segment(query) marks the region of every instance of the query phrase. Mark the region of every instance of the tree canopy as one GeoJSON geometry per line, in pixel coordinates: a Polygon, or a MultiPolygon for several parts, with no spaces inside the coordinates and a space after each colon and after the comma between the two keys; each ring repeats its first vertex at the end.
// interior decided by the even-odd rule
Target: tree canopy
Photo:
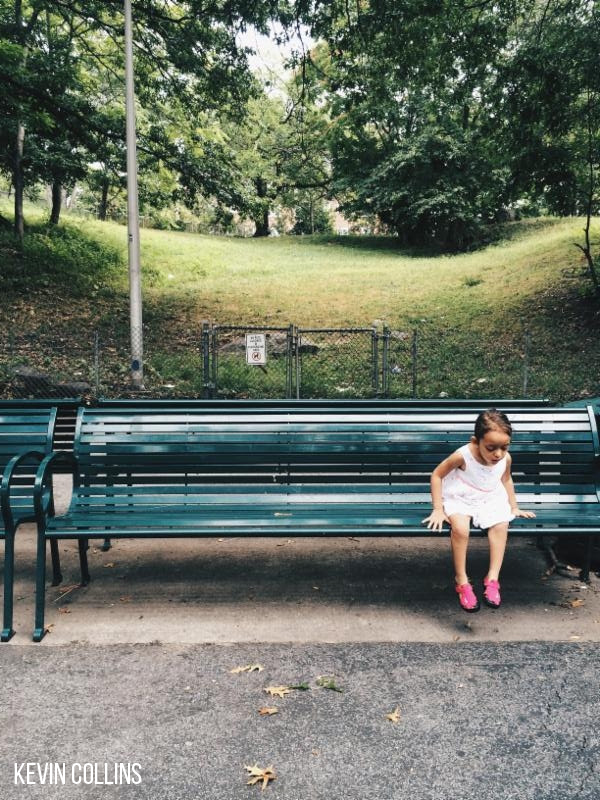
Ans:
{"type": "MultiPolygon", "coordinates": [[[[254,221],[257,234],[269,233],[269,213],[277,204],[295,211],[298,233],[314,230],[326,199],[335,199],[348,217],[369,215],[408,244],[431,244],[451,250],[469,247],[487,226],[512,214],[577,214],[589,217],[599,206],[597,175],[600,161],[600,7],[592,0],[363,0],[350,4],[341,0],[202,0],[133,0],[141,205],[159,209],[180,202],[190,207],[209,202],[219,220],[235,212],[254,221]],[[250,26],[266,34],[276,22],[281,41],[289,40],[290,77],[284,95],[271,92],[251,71],[240,37],[250,26]]],[[[121,1],[103,0],[0,0],[0,170],[11,179],[17,196],[38,183],[54,186],[53,220],[59,217],[61,188],[84,182],[97,197],[97,214],[104,217],[122,189],[124,170],[123,26],[121,1]]]]}

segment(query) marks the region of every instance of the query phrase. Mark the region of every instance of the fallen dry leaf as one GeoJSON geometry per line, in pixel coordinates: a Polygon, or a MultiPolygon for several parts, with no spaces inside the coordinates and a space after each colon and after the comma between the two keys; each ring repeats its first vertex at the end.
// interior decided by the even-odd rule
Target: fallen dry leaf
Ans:
{"type": "Polygon", "coordinates": [[[291,693],[291,688],[285,686],[272,687],[267,687],[263,690],[269,694],[273,697],[277,696],[283,699],[286,695],[291,693]]]}
{"type": "Polygon", "coordinates": [[[263,671],[264,668],[259,664],[249,664],[251,665],[239,666],[234,668],[230,670],[230,674],[239,674],[244,672],[248,672],[247,673],[256,671],[259,672],[263,671]]]}
{"type": "Polygon", "coordinates": [[[393,712],[389,713],[385,715],[387,720],[391,721],[393,723],[398,723],[400,720],[400,716],[399,707],[396,707],[393,712]]]}
{"type": "Polygon", "coordinates": [[[249,772],[251,777],[247,782],[248,785],[255,785],[260,782],[262,782],[261,790],[264,790],[270,780],[276,780],[276,774],[271,766],[262,769],[256,764],[252,766],[245,765],[245,769],[249,772]]]}
{"type": "Polygon", "coordinates": [[[71,612],[71,609],[65,606],[61,607],[59,607],[59,613],[68,614],[72,613],[71,612]]]}
{"type": "Polygon", "coordinates": [[[54,623],[51,623],[45,627],[45,633],[52,633],[52,630],[54,626],[54,623]]]}
{"type": "Polygon", "coordinates": [[[568,598],[563,602],[559,605],[564,608],[577,608],[581,606],[585,605],[585,601],[580,598],[568,598]]]}
{"type": "Polygon", "coordinates": [[[261,716],[268,716],[276,714],[279,711],[277,707],[263,707],[258,710],[258,711],[261,716]]]}
{"type": "Polygon", "coordinates": [[[130,596],[123,596],[119,598],[120,602],[130,602],[132,601],[132,597],[130,596]]]}

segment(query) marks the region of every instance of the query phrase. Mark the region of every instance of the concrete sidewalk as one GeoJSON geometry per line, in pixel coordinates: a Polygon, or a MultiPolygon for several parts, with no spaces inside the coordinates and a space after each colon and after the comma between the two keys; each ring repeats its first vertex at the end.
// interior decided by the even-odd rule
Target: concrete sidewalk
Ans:
{"type": "MultiPolygon", "coordinates": [[[[100,550],[100,542],[92,543],[89,553],[91,583],[81,588],[76,543],[59,543],[64,580],[60,587],[47,587],[47,625],[51,627],[41,646],[88,641],[95,644],[166,642],[179,643],[280,642],[344,642],[567,641],[600,641],[600,581],[594,576],[590,585],[580,582],[574,569],[571,578],[548,573],[547,561],[534,543],[519,538],[510,542],[502,577],[503,607],[497,611],[483,607],[478,614],[467,615],[460,609],[453,591],[448,537],[420,539],[331,539],[117,540],[107,554],[100,550]]],[[[15,629],[14,644],[30,644],[33,621],[35,534],[32,526],[21,527],[16,542],[15,629]]],[[[479,538],[470,543],[470,573],[478,588],[487,566],[487,541],[479,538]]]]}
{"type": "MultiPolygon", "coordinates": [[[[86,641],[95,644],[167,642],[176,643],[281,642],[363,642],[550,641],[600,641],[600,581],[594,575],[590,585],[580,582],[576,568],[566,576],[549,573],[547,561],[533,541],[515,537],[509,541],[502,577],[503,607],[497,611],[485,607],[477,614],[467,615],[458,605],[453,586],[448,536],[433,535],[421,538],[338,538],[163,540],[115,540],[110,551],[102,553],[100,540],[92,541],[89,553],[91,584],[81,587],[76,542],[59,542],[63,579],[60,587],[47,587],[46,622],[50,632],[41,644],[47,646],[86,641]]],[[[35,526],[20,527],[16,539],[15,611],[16,644],[30,644],[33,625],[35,557],[35,526]]],[[[485,538],[471,539],[468,570],[478,592],[487,569],[488,547],[485,538]]],[[[58,475],[55,489],[57,513],[64,513],[70,500],[70,478],[58,475]]]]}

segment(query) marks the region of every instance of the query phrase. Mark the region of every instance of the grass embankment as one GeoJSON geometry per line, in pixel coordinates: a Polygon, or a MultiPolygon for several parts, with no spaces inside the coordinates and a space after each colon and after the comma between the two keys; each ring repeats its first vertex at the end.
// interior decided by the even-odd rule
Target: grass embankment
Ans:
{"type": "MultiPolygon", "coordinates": [[[[502,241],[471,253],[451,256],[422,255],[399,250],[394,239],[286,237],[258,240],[141,230],[148,375],[156,385],[174,384],[174,393],[198,392],[200,384],[197,350],[202,319],[225,324],[316,327],[387,326],[403,334],[393,338],[390,356],[392,394],[405,394],[410,389],[410,340],[415,327],[419,332],[418,388],[423,397],[446,392],[451,396],[517,396],[521,394],[525,331],[531,332],[529,394],[560,400],[599,394],[600,356],[598,306],[593,300],[580,256],[573,243],[581,240],[582,220],[541,220],[510,224],[502,241]]],[[[104,365],[112,361],[111,374],[127,376],[128,308],[125,228],[112,223],[70,221],[51,232],[30,210],[24,257],[17,252],[10,231],[0,234],[0,252],[4,266],[0,317],[5,330],[30,343],[30,359],[42,367],[61,359],[66,370],[75,361],[84,378],[91,365],[94,332],[99,331],[104,365]]]]}

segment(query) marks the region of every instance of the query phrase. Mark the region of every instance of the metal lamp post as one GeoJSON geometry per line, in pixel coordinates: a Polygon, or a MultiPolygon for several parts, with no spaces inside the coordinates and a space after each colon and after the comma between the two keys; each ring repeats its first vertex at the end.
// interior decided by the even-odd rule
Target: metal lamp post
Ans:
{"type": "Polygon", "coordinates": [[[133,44],[131,0],[124,0],[125,28],[126,108],[127,191],[128,223],[128,254],[130,297],[131,376],[132,385],[137,389],[143,389],[143,341],[140,260],[139,221],[135,106],[133,62],[133,44]]]}

